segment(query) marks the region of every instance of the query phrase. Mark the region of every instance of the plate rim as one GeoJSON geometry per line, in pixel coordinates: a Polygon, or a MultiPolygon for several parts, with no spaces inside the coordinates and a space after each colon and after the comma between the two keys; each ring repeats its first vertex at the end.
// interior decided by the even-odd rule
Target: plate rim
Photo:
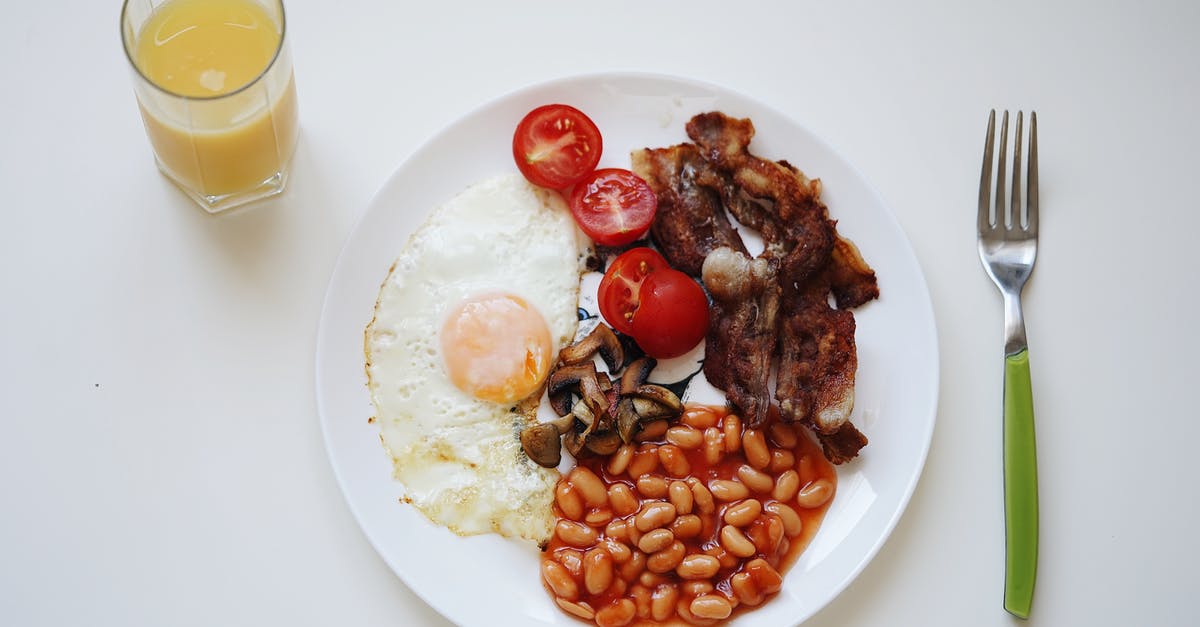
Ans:
{"type": "Polygon", "coordinates": [[[936,314],[925,273],[911,241],[892,208],[860,168],[820,134],[772,105],[745,94],[739,90],[708,81],[668,73],[639,71],[600,71],[583,73],[570,73],[526,84],[491,97],[457,115],[405,155],[376,189],[369,200],[359,211],[341,246],[330,272],[317,325],[314,377],[314,389],[318,420],[326,455],[344,501],[370,546],[398,580],[433,611],[450,622],[458,623],[419,588],[414,586],[401,574],[363,518],[363,514],[351,498],[343,468],[337,463],[325,407],[326,401],[322,385],[324,367],[322,358],[327,340],[326,320],[330,317],[331,301],[339,271],[350,252],[352,241],[381,197],[417,156],[438,143],[460,123],[502,103],[532,92],[579,83],[611,81],[642,80],[680,84],[721,94],[732,94],[797,127],[810,136],[812,140],[849,170],[862,187],[883,210],[890,227],[899,234],[903,251],[912,264],[919,291],[915,299],[926,313],[923,333],[931,340],[929,389],[924,391],[930,402],[923,430],[917,435],[921,444],[911,475],[904,484],[896,507],[884,524],[882,530],[855,565],[831,587],[828,597],[797,618],[796,625],[806,622],[838,598],[874,559],[889,539],[906,511],[925,471],[937,421],[940,390],[940,339],[937,332],[936,314]]]}

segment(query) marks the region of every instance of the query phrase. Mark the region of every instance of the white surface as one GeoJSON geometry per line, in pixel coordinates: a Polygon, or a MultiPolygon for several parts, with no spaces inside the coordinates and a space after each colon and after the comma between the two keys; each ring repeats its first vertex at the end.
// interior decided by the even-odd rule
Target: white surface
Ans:
{"type": "MultiPolygon", "coordinates": [[[[714,86],[660,76],[609,73],[555,81],[505,96],[458,120],[421,148],[384,185],[352,232],[333,274],[319,326],[316,376],[319,411],[334,468],[352,509],[373,545],[409,587],[449,619],[464,625],[579,624],[557,608],[538,582],[540,555],[532,543],[515,544],[494,535],[464,539],[431,524],[413,508],[397,504],[404,490],[391,479],[390,465],[378,443],[379,427],[364,420],[373,413],[363,373],[362,329],[371,320],[381,280],[404,242],[431,208],[497,172],[516,172],[511,153],[512,130],[525,112],[543,102],[567,102],[587,112],[605,135],[601,167],[628,166],[630,149],[686,142],[683,124],[694,114],[714,109],[756,121],[755,151],[769,158],[786,158],[823,178],[823,197],[839,222],[839,232],[855,241],[868,256],[887,288],[880,300],[856,310],[859,357],[854,420],[872,441],[859,460],[839,468],[839,490],[819,532],[788,574],[777,600],[735,622],[744,625],[789,625],[816,612],[848,584],[880,547],[907,502],[924,463],[933,428],[937,381],[937,345],[926,285],[909,245],[887,208],[854,167],[797,124],[751,99],[714,86]],[[459,603],[463,589],[476,590],[477,603],[459,603]],[[436,165],[452,162],[454,170],[439,171],[436,165]]],[[[696,360],[690,355],[663,365],[690,371],[696,360]]]]}
{"type": "Polygon", "coordinates": [[[1194,625],[1200,618],[1193,588],[1197,537],[1195,356],[1200,350],[1193,239],[1200,228],[1193,183],[1200,130],[1200,5],[1186,2],[802,3],[751,6],[734,18],[727,3],[505,4],[326,2],[288,2],[303,129],[292,186],[282,198],[249,212],[214,219],[202,213],[155,171],[136,110],[117,31],[118,2],[76,1],[6,5],[0,25],[0,295],[0,503],[0,622],[16,625],[445,625],[393,575],[369,545],[344,504],[322,445],[313,391],[315,334],[324,290],[341,243],[388,174],[434,132],[484,102],[523,85],[570,74],[631,69],[690,76],[736,89],[789,115],[838,148],[874,183],[911,239],[930,284],[939,329],[942,376],[938,424],[924,476],[894,534],[860,578],[806,625],[1013,625],[1001,609],[1003,558],[1000,452],[1001,300],[976,259],[973,225],[983,127],[989,107],[1037,108],[1040,123],[1042,247],[1025,299],[1038,425],[1043,550],[1031,625],[1194,625]]]}

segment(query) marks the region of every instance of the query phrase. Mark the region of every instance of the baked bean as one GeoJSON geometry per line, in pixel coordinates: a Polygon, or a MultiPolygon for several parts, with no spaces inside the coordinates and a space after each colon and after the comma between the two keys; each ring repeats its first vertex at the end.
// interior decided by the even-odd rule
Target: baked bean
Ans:
{"type": "Polygon", "coordinates": [[[691,625],[711,625],[717,622],[715,619],[709,619],[695,616],[691,613],[690,606],[692,599],[681,594],[676,606],[676,612],[680,619],[691,625]]]}
{"type": "Polygon", "coordinates": [[[623,543],[612,538],[605,538],[600,545],[607,549],[616,564],[623,564],[632,557],[632,549],[623,543]]]}
{"type": "Polygon", "coordinates": [[[704,430],[704,447],[705,461],[710,465],[715,465],[720,462],[724,449],[723,436],[722,431],[714,427],[710,427],[704,430]]]}
{"type": "Polygon", "coordinates": [[[803,528],[802,520],[796,512],[789,506],[783,503],[773,502],[766,505],[766,510],[779,517],[783,524],[785,532],[790,538],[799,535],[803,528]]]}
{"type": "Polygon", "coordinates": [[[622,580],[626,582],[631,582],[641,575],[645,567],[646,559],[646,555],[638,550],[633,550],[631,558],[619,567],[618,571],[622,580]]]}
{"type": "Polygon", "coordinates": [[[730,588],[737,599],[743,604],[750,606],[759,605],[765,598],[754,583],[749,573],[745,572],[740,572],[733,575],[730,580],[730,588]]]}
{"type": "Polygon", "coordinates": [[[693,554],[683,558],[680,564],[676,567],[675,572],[682,578],[686,580],[693,580],[708,579],[715,575],[720,569],[720,562],[714,557],[704,554],[693,554]]]}
{"type": "Polygon", "coordinates": [[[669,500],[675,508],[677,514],[682,515],[691,514],[694,503],[694,497],[690,487],[683,481],[673,481],[669,486],[669,500]]]}
{"type": "Polygon", "coordinates": [[[618,577],[614,579],[611,587],[605,592],[613,598],[618,598],[624,595],[629,585],[621,578],[618,577]]]}
{"type": "Polygon", "coordinates": [[[742,436],[742,444],[747,461],[754,468],[760,470],[766,468],[770,462],[770,451],[766,443],[765,437],[761,430],[754,429],[746,429],[742,436]]]}
{"type": "Polygon", "coordinates": [[[772,553],[779,553],[779,548],[785,537],[785,528],[780,518],[773,514],[766,514],[764,518],[772,553]]]}
{"type": "Polygon", "coordinates": [[[650,617],[652,597],[652,590],[648,587],[638,583],[633,585],[629,589],[629,595],[636,607],[636,615],[641,618],[645,619],[650,617]]]}
{"type": "Polygon", "coordinates": [[[638,577],[638,584],[649,587],[655,587],[671,581],[670,577],[647,570],[638,577]]]}
{"type": "Polygon", "coordinates": [[[595,621],[599,627],[622,627],[630,623],[636,615],[636,608],[635,603],[631,600],[626,598],[622,598],[598,610],[595,614],[595,621]]]}
{"type": "Polygon", "coordinates": [[[756,547],[752,541],[739,529],[731,525],[727,525],[721,528],[720,537],[721,546],[733,555],[742,558],[750,557],[754,555],[758,552],[756,547]]]}
{"type": "Polygon", "coordinates": [[[575,577],[580,577],[582,574],[582,552],[571,548],[563,548],[555,551],[554,558],[575,577]]]}
{"type": "Polygon", "coordinates": [[[667,480],[662,477],[655,475],[644,474],[636,480],[637,491],[647,498],[659,499],[667,496],[669,484],[667,480]]]}
{"type": "Polygon", "coordinates": [[[584,512],[583,500],[578,491],[572,483],[565,481],[559,481],[555,490],[555,500],[564,517],[574,520],[580,520],[584,512]]]}
{"type": "Polygon", "coordinates": [[[741,447],[742,429],[741,419],[736,414],[729,414],[724,418],[722,426],[724,445],[725,450],[728,454],[735,452],[741,447]]]}
{"type": "Polygon", "coordinates": [[[733,569],[740,566],[740,558],[727,550],[718,543],[714,543],[705,550],[705,553],[716,558],[724,569],[733,569]]]}
{"type": "Polygon", "coordinates": [[[808,455],[803,455],[799,460],[797,464],[797,469],[802,485],[806,485],[816,478],[815,461],[808,455]]]}
{"type": "Polygon", "coordinates": [[[752,499],[747,499],[730,506],[726,509],[723,516],[723,520],[729,525],[737,527],[745,527],[752,523],[762,513],[762,505],[758,500],[752,499]]]}
{"type": "Polygon", "coordinates": [[[677,478],[685,477],[690,473],[691,467],[682,449],[672,444],[664,444],[659,447],[659,455],[661,464],[668,474],[677,478]]]}
{"type": "Polygon", "coordinates": [[[590,470],[583,466],[577,466],[567,475],[567,480],[579,489],[580,494],[588,507],[598,507],[607,504],[607,491],[602,481],[590,470]]]}
{"type": "Polygon", "coordinates": [[[720,620],[728,617],[732,611],[732,605],[722,596],[714,594],[707,594],[695,598],[691,603],[689,608],[692,614],[697,617],[720,620]]]}
{"type": "Polygon", "coordinates": [[[637,510],[639,503],[638,499],[629,486],[623,483],[615,483],[608,488],[608,501],[613,511],[619,516],[627,516],[633,513],[637,510]]]}
{"type": "Polygon", "coordinates": [[[568,613],[587,621],[593,620],[595,613],[586,602],[577,603],[560,598],[555,599],[558,606],[568,613]]]}
{"type": "Polygon", "coordinates": [[[798,442],[797,435],[790,425],[778,422],[771,425],[769,431],[772,441],[778,446],[787,449],[791,449],[795,448],[798,442]]]}
{"type": "Polygon", "coordinates": [[[623,444],[610,458],[607,468],[608,473],[613,476],[618,476],[626,471],[635,451],[635,447],[631,444],[623,444]]]}
{"type": "Polygon", "coordinates": [[[691,514],[680,516],[671,524],[670,529],[675,536],[682,539],[689,539],[700,535],[702,530],[702,521],[698,516],[691,514]]]}
{"type": "Polygon", "coordinates": [[[737,471],[737,477],[748,487],[754,491],[760,493],[770,493],[774,486],[774,481],[771,476],[746,464],[742,464],[737,471]]]}
{"type": "Polygon", "coordinates": [[[782,449],[774,449],[771,453],[771,461],[768,466],[768,470],[772,473],[777,475],[785,470],[792,469],[796,463],[794,455],[791,451],[782,449]]]}
{"type": "Polygon", "coordinates": [[[717,418],[715,414],[707,409],[697,408],[685,410],[682,417],[679,422],[685,425],[701,430],[716,426],[717,422],[717,418]]]}
{"type": "Polygon", "coordinates": [[[709,482],[708,488],[711,492],[713,497],[719,500],[728,502],[735,501],[745,498],[749,495],[749,489],[742,483],[735,480],[726,480],[716,479],[709,482]]]}
{"type": "Polygon", "coordinates": [[[657,469],[659,460],[657,446],[653,445],[642,445],[635,453],[627,469],[629,476],[634,479],[638,478],[657,469]]]}
{"type": "Polygon", "coordinates": [[[675,541],[669,546],[647,557],[646,568],[651,572],[660,574],[669,572],[675,569],[682,561],[686,553],[686,547],[680,541],[675,541]]]}
{"type": "Polygon", "coordinates": [[[644,533],[637,529],[634,519],[630,518],[626,519],[626,543],[632,546],[636,546],[644,533]]]}
{"type": "Polygon", "coordinates": [[[760,557],[747,563],[743,571],[748,573],[762,595],[767,595],[772,594],[779,591],[782,586],[782,577],[777,570],[760,557]]]}
{"type": "Polygon", "coordinates": [[[635,518],[635,525],[637,529],[643,533],[668,525],[675,520],[676,516],[674,506],[669,503],[659,501],[644,504],[638,513],[635,518]]]}
{"type": "Polygon", "coordinates": [[[793,499],[796,495],[800,487],[800,483],[799,474],[794,470],[787,470],[780,474],[776,480],[774,488],[771,494],[773,498],[784,503],[793,499]]]}
{"type": "Polygon", "coordinates": [[[669,427],[668,421],[664,420],[656,420],[642,425],[642,427],[635,436],[634,441],[643,442],[660,438],[665,434],[669,427]]]}
{"type": "Polygon", "coordinates": [[[711,582],[702,580],[689,580],[680,584],[680,591],[683,596],[694,597],[709,593],[715,590],[711,582]]]}
{"type": "Polygon", "coordinates": [[[695,508],[702,514],[707,515],[715,512],[715,505],[713,495],[705,485],[696,478],[691,477],[686,480],[692,491],[695,508]]]}
{"type": "Polygon", "coordinates": [[[541,566],[542,576],[544,580],[556,596],[571,601],[577,600],[579,596],[578,584],[566,568],[557,562],[550,560],[543,560],[541,566]]]}
{"type": "Polygon", "coordinates": [[[666,433],[666,440],[682,449],[689,450],[698,448],[703,445],[703,432],[695,428],[685,425],[678,425],[670,427],[666,433]]]}
{"type": "Polygon", "coordinates": [[[648,532],[642,536],[638,543],[638,548],[645,553],[650,554],[657,552],[670,546],[675,540],[675,536],[671,530],[659,528],[648,532]]]}
{"type": "Polygon", "coordinates": [[[607,508],[597,508],[588,512],[584,518],[584,522],[593,527],[602,527],[608,524],[613,518],[613,514],[611,510],[607,508]]]}
{"type": "Polygon", "coordinates": [[[611,554],[604,547],[596,547],[586,552],[583,561],[583,576],[585,587],[589,594],[596,595],[606,590],[612,584],[614,576],[614,563],[611,554]]]}
{"type": "Polygon", "coordinates": [[[819,478],[804,486],[798,493],[796,499],[799,506],[806,508],[816,508],[826,503],[833,496],[833,484],[828,480],[823,478],[819,478]]]}
{"type": "Polygon", "coordinates": [[[597,532],[593,529],[581,523],[561,520],[556,524],[555,533],[566,545],[578,548],[588,548],[595,544],[597,539],[597,532]]]}
{"type": "Polygon", "coordinates": [[[674,614],[676,605],[679,595],[677,588],[671,584],[660,584],[654,588],[651,598],[651,618],[656,621],[664,622],[674,614]]]}
{"type": "Polygon", "coordinates": [[[605,526],[604,533],[608,538],[622,542],[627,538],[625,526],[627,522],[623,519],[618,518],[611,521],[605,526]]]}

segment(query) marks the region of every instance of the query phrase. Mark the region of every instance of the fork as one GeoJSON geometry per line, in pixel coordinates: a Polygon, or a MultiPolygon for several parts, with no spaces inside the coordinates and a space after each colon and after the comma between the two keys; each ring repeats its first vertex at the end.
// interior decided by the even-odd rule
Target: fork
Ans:
{"type": "Polygon", "coordinates": [[[996,113],[994,109],[989,116],[981,175],[977,223],[979,255],[986,271],[1003,295],[1005,315],[1005,357],[1003,407],[1003,444],[1006,562],[1004,608],[1016,617],[1029,618],[1037,567],[1038,539],[1038,505],[1034,418],[1027,342],[1021,304],[1021,292],[1033,268],[1037,253],[1038,209],[1037,114],[1031,111],[1025,194],[1025,212],[1021,210],[1022,112],[1017,112],[1012,166],[1010,203],[1005,202],[1008,111],[1004,111],[1000,133],[994,206],[991,202],[992,171],[996,113]]]}

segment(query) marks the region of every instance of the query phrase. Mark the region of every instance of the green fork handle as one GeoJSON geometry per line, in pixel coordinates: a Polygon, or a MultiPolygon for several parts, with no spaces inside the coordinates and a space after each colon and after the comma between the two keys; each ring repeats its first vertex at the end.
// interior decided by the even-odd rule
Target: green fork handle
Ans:
{"type": "Polygon", "coordinates": [[[1038,545],[1038,494],[1034,418],[1028,350],[1023,349],[1005,358],[1003,444],[1006,539],[1006,566],[1004,606],[1007,611],[1020,618],[1029,618],[1037,567],[1038,545]]]}

